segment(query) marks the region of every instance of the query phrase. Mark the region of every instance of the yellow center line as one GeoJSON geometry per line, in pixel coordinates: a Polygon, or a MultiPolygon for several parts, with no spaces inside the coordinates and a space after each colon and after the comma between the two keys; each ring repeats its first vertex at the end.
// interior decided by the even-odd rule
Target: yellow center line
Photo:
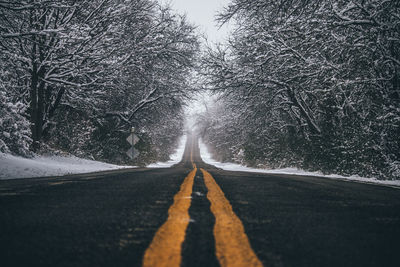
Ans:
{"type": "Polygon", "coordinates": [[[194,178],[197,171],[196,165],[192,162],[194,168],[185,179],[180,188],[180,190],[174,197],[174,202],[170,207],[168,211],[168,219],[157,231],[151,243],[145,252],[142,266],[146,267],[151,266],[165,266],[167,267],[180,266],[182,257],[181,254],[182,243],[184,242],[186,230],[190,219],[189,210],[191,203],[192,187],[193,189],[194,178]]]}
{"type": "Polygon", "coordinates": [[[191,164],[192,162],[192,167],[195,168],[196,168],[196,165],[193,161],[193,150],[194,142],[192,137],[191,149],[190,158],[191,164]]]}
{"type": "Polygon", "coordinates": [[[211,210],[215,217],[214,233],[216,250],[216,255],[221,266],[223,267],[227,266],[231,267],[240,266],[263,266],[263,265],[252,249],[242,223],[233,211],[232,206],[226,198],[223,192],[209,172],[201,168],[206,186],[208,190],[207,197],[211,204],[211,210]]]}

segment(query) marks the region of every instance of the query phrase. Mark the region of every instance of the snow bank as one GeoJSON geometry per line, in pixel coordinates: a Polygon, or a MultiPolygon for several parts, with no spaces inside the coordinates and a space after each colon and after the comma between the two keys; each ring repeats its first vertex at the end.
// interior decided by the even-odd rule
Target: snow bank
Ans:
{"type": "Polygon", "coordinates": [[[200,138],[199,143],[200,153],[203,161],[208,164],[213,165],[224,170],[233,171],[239,171],[260,173],[277,174],[282,174],[299,175],[319,177],[345,180],[350,181],[354,181],[366,183],[371,183],[387,185],[394,186],[400,186],[400,180],[379,180],[375,178],[367,178],[356,176],[352,176],[348,177],[339,175],[325,175],[321,173],[317,172],[309,172],[295,168],[273,169],[260,169],[248,167],[233,163],[223,163],[215,161],[207,149],[206,145],[205,145],[200,138]]]}
{"type": "Polygon", "coordinates": [[[172,166],[180,162],[182,159],[184,153],[187,137],[186,135],[185,135],[180,138],[178,147],[174,154],[173,153],[170,157],[170,160],[166,162],[159,162],[151,164],[146,167],[151,168],[167,168],[172,166]]]}
{"type": "MultiPolygon", "coordinates": [[[[0,179],[28,178],[52,176],[60,176],[70,174],[86,173],[109,170],[112,170],[124,168],[134,168],[137,166],[122,166],[74,157],[50,156],[38,156],[30,159],[9,155],[11,154],[0,153],[0,179]]],[[[146,167],[153,168],[167,168],[181,161],[184,152],[187,136],[182,136],[179,142],[179,147],[168,162],[160,162],[152,164],[146,167]]]]}
{"type": "Polygon", "coordinates": [[[83,159],[71,156],[72,157],[52,156],[47,157],[45,156],[40,156],[30,159],[14,156],[8,154],[0,153],[0,179],[25,178],[52,176],[58,176],[70,174],[95,172],[98,171],[110,170],[124,168],[130,168],[133,166],[121,166],[95,161],[83,159]]]}

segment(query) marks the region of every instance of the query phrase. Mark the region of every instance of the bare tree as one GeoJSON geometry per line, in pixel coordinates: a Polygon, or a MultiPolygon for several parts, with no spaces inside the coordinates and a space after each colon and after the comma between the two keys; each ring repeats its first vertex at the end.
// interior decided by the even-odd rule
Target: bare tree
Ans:
{"type": "Polygon", "coordinates": [[[399,154],[391,148],[400,145],[396,140],[400,128],[398,123],[399,91],[398,79],[399,67],[399,4],[395,1],[284,1],[258,1],[236,0],[230,3],[219,17],[221,23],[235,18],[237,27],[227,48],[210,50],[203,59],[203,74],[208,88],[220,93],[225,98],[224,103],[232,109],[240,110],[234,120],[249,132],[243,139],[241,143],[248,148],[259,149],[265,153],[248,152],[248,160],[271,164],[271,158],[282,158],[281,162],[301,167],[348,174],[353,172],[374,175],[398,176],[399,154]]]}

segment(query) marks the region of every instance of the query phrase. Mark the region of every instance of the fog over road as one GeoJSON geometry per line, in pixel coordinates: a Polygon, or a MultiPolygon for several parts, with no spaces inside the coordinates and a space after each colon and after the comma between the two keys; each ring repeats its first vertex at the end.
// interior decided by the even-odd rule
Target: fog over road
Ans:
{"type": "Polygon", "coordinates": [[[55,178],[38,178],[0,181],[0,266],[163,266],[296,266],[399,266],[398,254],[400,247],[400,190],[394,188],[310,177],[223,171],[201,161],[196,136],[189,136],[182,162],[170,168],[160,169],[128,169],[55,178]]]}

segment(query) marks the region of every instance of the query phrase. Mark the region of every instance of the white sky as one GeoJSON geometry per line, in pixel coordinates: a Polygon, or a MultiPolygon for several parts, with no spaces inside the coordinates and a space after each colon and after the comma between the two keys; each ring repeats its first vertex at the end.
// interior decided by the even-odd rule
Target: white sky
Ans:
{"type": "Polygon", "coordinates": [[[220,11],[231,1],[229,0],[159,0],[163,3],[170,3],[173,9],[177,10],[180,14],[186,14],[188,21],[194,24],[198,27],[200,33],[205,33],[208,38],[208,41],[212,43],[218,42],[222,42],[228,37],[229,27],[228,25],[225,25],[219,29],[215,20],[215,15],[220,11]]]}
{"type": "MultiPolygon", "coordinates": [[[[231,0],[158,0],[162,3],[170,4],[170,6],[180,14],[186,14],[188,21],[198,27],[198,32],[206,36],[209,46],[219,42],[221,43],[228,39],[229,32],[232,27],[228,24],[219,27],[215,19],[217,13],[223,10],[223,7],[227,6],[231,0]]],[[[197,99],[188,104],[186,111],[187,121],[189,129],[193,129],[195,120],[197,114],[205,111],[205,103],[210,104],[213,98],[206,93],[204,93],[197,96],[197,99]]]]}

